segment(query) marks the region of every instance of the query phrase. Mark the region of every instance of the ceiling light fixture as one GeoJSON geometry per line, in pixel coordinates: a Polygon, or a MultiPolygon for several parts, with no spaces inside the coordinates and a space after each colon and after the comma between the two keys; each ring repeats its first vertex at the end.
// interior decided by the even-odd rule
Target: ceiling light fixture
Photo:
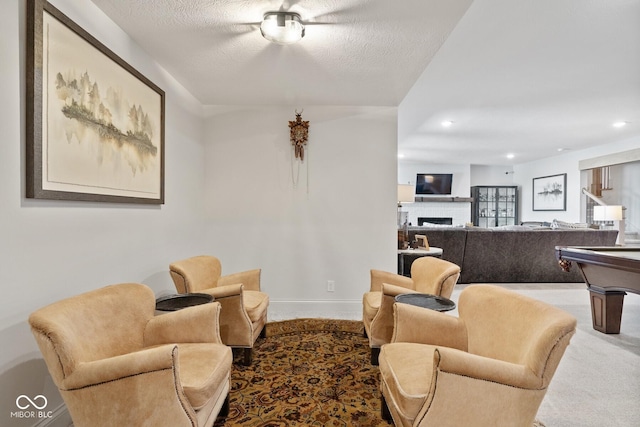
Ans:
{"type": "Polygon", "coordinates": [[[446,121],[441,122],[441,125],[444,127],[450,127],[453,123],[453,121],[448,120],[446,121]]]}
{"type": "Polygon", "coordinates": [[[264,38],[274,43],[286,45],[295,43],[303,38],[305,34],[305,28],[302,22],[299,14],[291,12],[267,12],[264,17],[260,27],[261,33],[264,38]]]}
{"type": "Polygon", "coordinates": [[[628,122],[622,121],[617,121],[619,122],[614,122],[612,125],[613,127],[618,128],[624,127],[627,123],[628,122]]]}

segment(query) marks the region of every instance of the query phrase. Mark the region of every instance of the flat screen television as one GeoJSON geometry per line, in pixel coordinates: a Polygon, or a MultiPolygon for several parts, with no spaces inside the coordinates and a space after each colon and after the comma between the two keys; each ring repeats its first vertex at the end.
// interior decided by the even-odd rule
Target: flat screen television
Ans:
{"type": "Polygon", "coordinates": [[[416,180],[416,195],[451,195],[452,191],[452,174],[436,174],[418,173],[416,180]]]}

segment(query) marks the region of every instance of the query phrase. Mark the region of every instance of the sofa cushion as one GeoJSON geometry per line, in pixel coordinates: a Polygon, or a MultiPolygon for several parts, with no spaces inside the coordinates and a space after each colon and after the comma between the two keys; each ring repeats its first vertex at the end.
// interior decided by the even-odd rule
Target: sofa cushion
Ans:
{"type": "Polygon", "coordinates": [[[571,223],[555,219],[554,219],[552,224],[552,228],[571,229],[579,229],[592,230],[587,223],[571,223]]]}

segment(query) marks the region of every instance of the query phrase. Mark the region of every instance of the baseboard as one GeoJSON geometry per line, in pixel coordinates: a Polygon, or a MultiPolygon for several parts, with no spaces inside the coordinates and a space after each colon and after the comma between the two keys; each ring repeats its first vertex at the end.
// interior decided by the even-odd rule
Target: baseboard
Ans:
{"type": "Polygon", "coordinates": [[[296,301],[288,300],[271,300],[269,304],[268,313],[268,321],[277,321],[301,318],[330,318],[352,320],[362,320],[362,301],[358,300],[300,300],[296,301]]]}
{"type": "Polygon", "coordinates": [[[34,427],[73,427],[73,422],[69,413],[65,405],[61,404],[56,408],[52,412],[51,417],[42,419],[32,426],[34,427]]]}

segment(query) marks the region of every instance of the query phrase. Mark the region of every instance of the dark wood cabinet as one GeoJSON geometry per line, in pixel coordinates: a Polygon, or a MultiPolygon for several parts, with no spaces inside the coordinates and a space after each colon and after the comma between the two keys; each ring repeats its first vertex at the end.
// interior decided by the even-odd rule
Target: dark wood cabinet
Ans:
{"type": "Polygon", "coordinates": [[[518,224],[518,186],[473,186],[471,189],[471,195],[473,200],[471,206],[472,221],[475,226],[491,228],[489,227],[494,227],[518,224]]]}

